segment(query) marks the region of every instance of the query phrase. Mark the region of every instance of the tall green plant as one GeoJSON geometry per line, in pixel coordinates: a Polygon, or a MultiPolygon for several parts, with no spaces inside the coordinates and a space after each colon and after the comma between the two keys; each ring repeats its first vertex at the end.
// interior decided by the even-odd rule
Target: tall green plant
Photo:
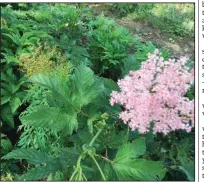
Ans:
{"type": "Polygon", "coordinates": [[[101,15],[94,21],[90,22],[90,25],[91,29],[88,34],[89,38],[89,48],[91,52],[91,58],[94,70],[96,70],[96,72],[100,74],[105,74],[103,73],[108,71],[106,70],[113,72],[113,74],[117,74],[118,69],[121,64],[121,62],[127,55],[127,47],[132,44],[134,40],[130,34],[126,29],[121,27],[117,27],[114,21],[106,18],[102,15],[101,15]]]}

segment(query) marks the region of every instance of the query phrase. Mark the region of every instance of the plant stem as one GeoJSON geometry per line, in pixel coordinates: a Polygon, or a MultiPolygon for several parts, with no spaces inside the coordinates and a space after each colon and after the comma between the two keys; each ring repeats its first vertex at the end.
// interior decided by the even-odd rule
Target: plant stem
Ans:
{"type": "Polygon", "coordinates": [[[79,157],[77,161],[77,163],[75,171],[73,172],[71,177],[70,177],[69,181],[72,181],[75,175],[78,171],[78,169],[81,173],[80,169],[81,171],[80,162],[81,164],[81,160],[84,155],[84,153],[82,153],[79,157]]]}
{"type": "Polygon", "coordinates": [[[105,157],[101,156],[100,157],[110,163],[112,163],[114,162],[109,159],[105,157]]]}
{"type": "Polygon", "coordinates": [[[85,180],[86,182],[87,180],[86,176],[82,173],[82,175],[85,180]]]}
{"type": "Polygon", "coordinates": [[[98,137],[102,131],[104,129],[99,129],[99,130],[91,141],[89,145],[90,146],[92,146],[95,141],[98,137]]]}
{"type": "Polygon", "coordinates": [[[83,152],[79,157],[77,161],[77,168],[80,168],[80,163],[82,158],[84,154],[83,152]]]}
{"type": "Polygon", "coordinates": [[[106,181],[105,175],[104,174],[98,163],[95,159],[93,155],[89,154],[91,158],[92,158],[99,170],[104,181],[106,181]]]}
{"type": "Polygon", "coordinates": [[[73,178],[77,172],[76,168],[75,170],[72,174],[72,175],[69,180],[70,181],[74,180],[73,179],[73,178]]]}
{"type": "Polygon", "coordinates": [[[113,161],[112,161],[106,157],[96,154],[95,155],[95,156],[99,157],[106,161],[110,163],[113,163],[113,161]]]}

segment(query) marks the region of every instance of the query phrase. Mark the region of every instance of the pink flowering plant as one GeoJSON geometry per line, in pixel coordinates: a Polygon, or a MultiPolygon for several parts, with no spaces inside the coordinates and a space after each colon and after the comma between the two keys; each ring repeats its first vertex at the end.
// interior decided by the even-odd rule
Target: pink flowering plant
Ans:
{"type": "Polygon", "coordinates": [[[142,134],[149,131],[151,122],[154,122],[153,133],[161,132],[162,133],[167,134],[171,131],[182,129],[190,132],[194,124],[194,100],[190,100],[185,95],[191,86],[194,80],[194,70],[186,66],[187,60],[186,56],[177,60],[171,59],[165,61],[163,57],[161,57],[158,49],[156,49],[152,55],[148,54],[148,60],[142,63],[140,70],[132,71],[123,79],[119,80],[118,84],[120,88],[121,92],[113,91],[111,95],[110,103],[113,107],[114,104],[121,104],[124,108],[124,109],[119,116],[126,125],[127,123],[132,130],[137,130],[142,134]]]}

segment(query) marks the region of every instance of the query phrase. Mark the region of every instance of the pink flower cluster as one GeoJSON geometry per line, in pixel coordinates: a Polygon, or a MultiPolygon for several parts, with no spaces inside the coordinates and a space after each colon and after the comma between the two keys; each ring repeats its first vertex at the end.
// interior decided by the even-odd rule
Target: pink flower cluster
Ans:
{"type": "Polygon", "coordinates": [[[150,123],[154,122],[153,133],[160,132],[166,134],[171,131],[179,129],[184,129],[189,133],[194,125],[194,100],[190,100],[184,96],[190,87],[194,80],[194,71],[189,69],[186,65],[187,58],[183,56],[180,60],[170,59],[164,62],[164,58],[160,56],[159,50],[156,49],[153,55],[148,55],[148,60],[142,63],[140,70],[132,71],[123,79],[118,81],[121,92],[112,91],[111,96],[110,103],[112,106],[117,103],[122,105],[124,107],[124,111],[120,113],[120,118],[133,130],[137,129],[141,133],[146,133],[150,128],[150,123]]]}

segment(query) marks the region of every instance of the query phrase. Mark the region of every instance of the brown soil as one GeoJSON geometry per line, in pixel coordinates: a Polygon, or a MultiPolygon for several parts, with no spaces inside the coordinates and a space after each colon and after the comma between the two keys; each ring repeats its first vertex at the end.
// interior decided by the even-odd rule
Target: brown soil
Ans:
{"type": "Polygon", "coordinates": [[[185,56],[185,55],[192,59],[194,59],[194,39],[190,37],[186,37],[176,36],[169,33],[162,32],[161,30],[154,28],[147,22],[143,20],[144,21],[136,21],[124,19],[125,18],[121,19],[117,18],[117,16],[107,8],[106,4],[92,4],[94,5],[90,5],[90,7],[97,16],[103,12],[105,16],[112,18],[114,18],[118,25],[120,25],[130,30],[134,35],[136,37],[142,42],[148,42],[150,41],[159,48],[166,49],[164,50],[169,50],[170,54],[171,54],[176,57],[185,56]]]}

